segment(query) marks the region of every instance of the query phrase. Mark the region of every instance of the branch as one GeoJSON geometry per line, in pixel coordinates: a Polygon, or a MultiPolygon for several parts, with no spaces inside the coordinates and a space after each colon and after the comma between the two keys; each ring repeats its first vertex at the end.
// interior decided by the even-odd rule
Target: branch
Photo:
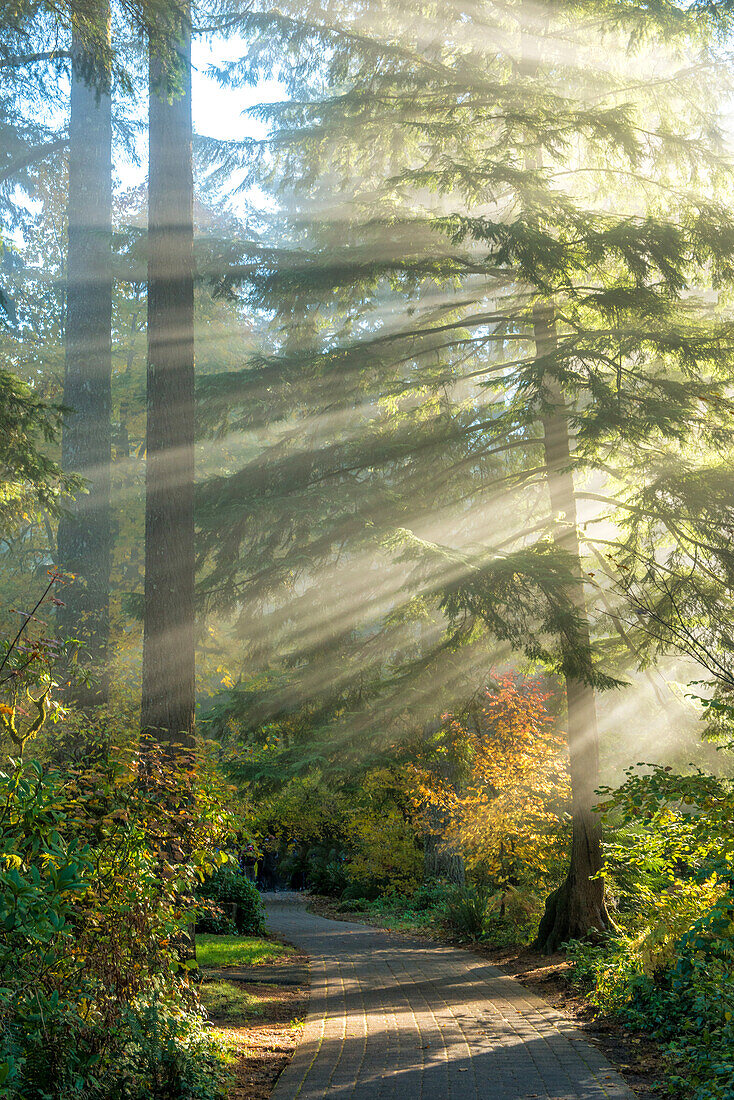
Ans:
{"type": "Polygon", "coordinates": [[[0,184],[18,172],[32,164],[43,159],[67,146],[69,140],[67,136],[44,144],[28,152],[0,171],[0,184]]]}
{"type": "Polygon", "coordinates": [[[63,59],[70,59],[71,55],[70,51],[48,51],[21,55],[13,55],[0,59],[0,68],[13,67],[18,67],[40,61],[63,59]]]}
{"type": "Polygon", "coordinates": [[[44,601],[49,592],[58,579],[58,574],[54,573],[46,588],[30,613],[20,612],[25,616],[23,622],[0,664],[0,672],[4,668],[11,654],[15,648],[27,626],[33,619],[36,612],[44,601]]]}

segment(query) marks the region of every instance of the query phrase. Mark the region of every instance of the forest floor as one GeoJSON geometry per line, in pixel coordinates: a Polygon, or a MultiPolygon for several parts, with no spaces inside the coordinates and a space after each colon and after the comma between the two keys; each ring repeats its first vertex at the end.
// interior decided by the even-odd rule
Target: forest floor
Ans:
{"type": "Polygon", "coordinates": [[[308,1002],[309,969],[307,957],[273,939],[206,936],[200,949],[197,945],[202,975],[201,995],[213,1030],[231,1058],[234,1081],[229,1100],[267,1100],[279,1076],[291,1058],[303,1025],[308,1002]]]}
{"type": "Polygon", "coordinates": [[[572,1019],[585,1038],[601,1052],[616,1069],[639,1100],[657,1100],[668,1091],[667,1084],[671,1068],[660,1046],[647,1036],[629,1030],[612,1018],[598,1015],[579,989],[570,979],[571,964],[562,952],[551,955],[545,955],[525,945],[499,946],[459,943],[439,929],[426,926],[415,927],[397,917],[373,911],[344,911],[333,899],[313,895],[308,907],[317,914],[334,919],[365,923],[398,936],[409,935],[412,939],[424,937],[478,954],[506,972],[527,988],[572,1019]]]}

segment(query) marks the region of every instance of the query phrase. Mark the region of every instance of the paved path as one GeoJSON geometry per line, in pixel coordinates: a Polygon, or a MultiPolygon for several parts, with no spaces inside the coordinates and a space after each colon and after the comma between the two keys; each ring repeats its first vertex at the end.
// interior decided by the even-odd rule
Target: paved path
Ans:
{"type": "Polygon", "coordinates": [[[292,1061],[277,1083],[272,1100],[319,1100],[323,1097],[359,1100],[633,1100],[633,1094],[600,1053],[586,1042],[567,1019],[504,973],[471,953],[385,933],[360,924],[328,920],[309,913],[298,895],[266,895],[269,928],[306,952],[311,958],[311,996],[304,1032],[292,1061]]]}

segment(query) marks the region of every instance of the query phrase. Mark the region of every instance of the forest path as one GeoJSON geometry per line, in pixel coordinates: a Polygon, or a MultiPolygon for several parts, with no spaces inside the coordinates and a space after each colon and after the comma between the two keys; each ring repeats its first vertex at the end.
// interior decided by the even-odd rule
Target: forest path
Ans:
{"type": "Polygon", "coordinates": [[[582,1037],[571,1022],[506,974],[472,953],[384,932],[361,924],[326,919],[306,911],[304,899],[295,894],[265,895],[270,930],[309,954],[311,962],[311,990],[307,1020],[292,1061],[278,1081],[271,1100],[319,1100],[323,1097],[366,1100],[633,1100],[633,1094],[603,1056],[582,1037]]]}

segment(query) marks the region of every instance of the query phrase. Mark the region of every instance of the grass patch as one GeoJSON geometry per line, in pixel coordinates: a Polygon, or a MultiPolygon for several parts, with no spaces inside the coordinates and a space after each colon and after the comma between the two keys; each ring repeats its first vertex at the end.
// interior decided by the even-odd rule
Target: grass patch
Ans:
{"type": "Polygon", "coordinates": [[[238,1024],[247,1019],[264,1016],[264,1008],[259,998],[246,991],[241,983],[222,980],[205,981],[201,988],[201,1000],[209,1016],[223,1023],[238,1024]]]}
{"type": "Polygon", "coordinates": [[[345,920],[356,919],[365,919],[389,930],[408,932],[439,932],[444,912],[443,906],[417,907],[412,899],[395,896],[373,900],[362,899],[339,901],[332,904],[337,913],[345,920]]]}
{"type": "Polygon", "coordinates": [[[197,960],[200,967],[218,967],[234,965],[250,966],[272,962],[292,954],[294,949],[283,944],[257,937],[248,937],[233,935],[196,934],[196,950],[197,960]]]}

